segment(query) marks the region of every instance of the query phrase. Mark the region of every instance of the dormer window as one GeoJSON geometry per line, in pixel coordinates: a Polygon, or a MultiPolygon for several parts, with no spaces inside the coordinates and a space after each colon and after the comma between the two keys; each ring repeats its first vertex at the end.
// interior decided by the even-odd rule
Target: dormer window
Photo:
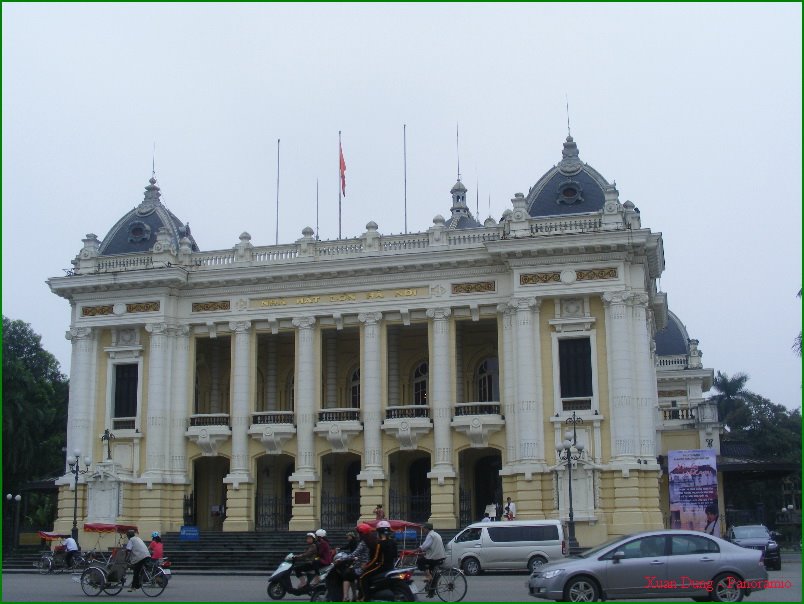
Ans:
{"type": "Polygon", "coordinates": [[[567,205],[573,205],[583,201],[581,184],[576,181],[572,180],[566,180],[558,185],[558,196],[556,200],[556,204],[567,205]]]}
{"type": "Polygon", "coordinates": [[[150,239],[151,228],[143,222],[139,221],[136,221],[129,224],[128,231],[129,236],[128,238],[129,242],[136,243],[150,239]]]}

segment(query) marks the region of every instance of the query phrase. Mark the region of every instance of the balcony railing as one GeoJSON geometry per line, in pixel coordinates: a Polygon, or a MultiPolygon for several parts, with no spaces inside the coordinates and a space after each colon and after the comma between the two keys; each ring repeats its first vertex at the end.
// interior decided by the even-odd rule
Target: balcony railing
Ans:
{"type": "Polygon", "coordinates": [[[695,419],[695,414],[693,409],[687,408],[671,408],[669,409],[662,409],[662,417],[664,421],[673,420],[688,420],[690,421],[695,419]]]}
{"type": "Polygon", "coordinates": [[[429,411],[430,411],[429,407],[422,405],[408,405],[406,406],[398,406],[388,407],[386,410],[386,419],[400,419],[421,418],[428,419],[430,415],[429,411]]]}
{"type": "Polygon", "coordinates": [[[123,417],[121,418],[112,418],[112,430],[131,430],[135,429],[136,417],[123,417]]]}
{"type": "Polygon", "coordinates": [[[480,415],[500,415],[500,410],[501,406],[499,402],[469,402],[467,403],[456,403],[455,408],[455,416],[480,415]]]}
{"type": "Polygon", "coordinates": [[[229,427],[229,414],[193,414],[188,420],[188,427],[214,426],[225,426],[229,427]]]}
{"type": "Polygon", "coordinates": [[[294,424],[294,411],[264,411],[251,414],[252,416],[251,425],[268,424],[294,424]]]}
{"type": "Polygon", "coordinates": [[[320,410],[318,413],[318,421],[321,422],[346,421],[360,421],[360,408],[333,408],[331,409],[320,410]]]}
{"type": "Polygon", "coordinates": [[[688,364],[688,359],[687,355],[669,355],[665,356],[657,357],[656,365],[661,368],[668,369],[685,369],[688,364]]]}

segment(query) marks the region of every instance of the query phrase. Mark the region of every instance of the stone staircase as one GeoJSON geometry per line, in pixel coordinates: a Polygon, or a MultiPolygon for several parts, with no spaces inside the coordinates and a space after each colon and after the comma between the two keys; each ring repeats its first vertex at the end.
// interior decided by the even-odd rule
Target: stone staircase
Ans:
{"type": "MultiPolygon", "coordinates": [[[[171,561],[174,572],[212,573],[237,571],[259,574],[272,572],[289,552],[300,553],[306,546],[305,539],[306,531],[272,531],[268,532],[201,532],[199,541],[180,541],[178,532],[163,534],[164,551],[171,561]]],[[[13,554],[3,554],[3,570],[25,571],[36,572],[33,565],[43,550],[38,546],[19,547],[13,554]]],[[[346,544],[345,535],[348,529],[334,529],[327,532],[331,544],[336,547],[346,544]]],[[[439,531],[445,543],[456,534],[457,530],[439,531]]],[[[404,546],[412,550],[419,544],[407,541],[404,546]]]]}

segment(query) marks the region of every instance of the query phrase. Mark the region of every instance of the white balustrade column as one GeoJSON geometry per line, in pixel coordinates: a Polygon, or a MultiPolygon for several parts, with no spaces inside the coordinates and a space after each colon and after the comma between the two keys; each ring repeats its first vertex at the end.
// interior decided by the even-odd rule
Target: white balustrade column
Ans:
{"type": "Polygon", "coordinates": [[[361,403],[363,420],[364,450],[361,477],[383,478],[381,436],[382,411],[381,406],[381,375],[380,336],[382,313],[378,312],[359,313],[358,319],[363,325],[362,334],[363,364],[360,381],[361,389],[361,403]]]}
{"type": "Polygon", "coordinates": [[[192,412],[192,391],[189,386],[192,382],[190,378],[189,353],[190,348],[189,327],[185,325],[179,325],[175,332],[172,380],[172,397],[169,411],[170,419],[170,443],[169,448],[170,456],[168,468],[175,482],[185,482],[187,473],[187,455],[186,451],[187,441],[185,434],[187,419],[192,412]]]}
{"type": "Polygon", "coordinates": [[[233,345],[234,349],[232,375],[232,402],[230,414],[230,418],[232,433],[232,456],[229,474],[244,475],[248,476],[249,467],[248,448],[248,430],[250,422],[250,403],[249,396],[251,380],[251,321],[231,321],[229,326],[234,335],[233,345]]]}
{"type": "Polygon", "coordinates": [[[430,408],[433,415],[435,450],[436,454],[433,469],[433,474],[454,474],[452,466],[452,446],[451,431],[452,409],[452,393],[450,373],[450,308],[427,309],[426,315],[432,319],[430,330],[432,341],[432,356],[429,363],[428,391],[430,408]]]}
{"type": "Polygon", "coordinates": [[[515,360],[515,335],[513,329],[513,316],[514,310],[507,304],[498,304],[497,309],[502,326],[502,357],[498,365],[502,381],[502,387],[500,391],[502,412],[505,418],[506,432],[506,454],[505,465],[511,465],[518,460],[518,444],[517,423],[515,377],[513,368],[515,360]]]}
{"type": "Polygon", "coordinates": [[[632,295],[632,332],[634,336],[633,352],[637,392],[639,423],[639,445],[638,454],[653,463],[658,452],[655,447],[656,435],[656,410],[658,406],[658,399],[654,359],[651,350],[651,340],[647,305],[649,300],[647,293],[640,293],[632,295]]]}
{"type": "Polygon", "coordinates": [[[637,454],[636,437],[638,426],[637,415],[633,403],[633,382],[629,335],[629,323],[630,315],[627,303],[631,296],[629,291],[605,292],[602,297],[605,307],[607,343],[607,355],[609,367],[611,426],[611,449],[614,459],[632,457],[637,454]]]}
{"type": "Polygon", "coordinates": [[[316,417],[316,410],[315,389],[318,382],[315,378],[314,338],[316,318],[312,317],[299,317],[293,319],[292,323],[297,329],[298,357],[298,365],[295,378],[295,410],[297,429],[296,437],[297,441],[297,461],[293,480],[315,480],[314,455],[314,428],[316,417]]]}
{"type": "Polygon", "coordinates": [[[170,344],[168,336],[169,326],[165,323],[152,323],[145,326],[146,331],[150,334],[150,340],[148,366],[147,412],[144,430],[146,445],[146,457],[145,474],[149,474],[152,478],[161,479],[163,473],[167,468],[168,442],[168,401],[170,394],[167,371],[171,363],[170,344]]]}
{"type": "MultiPolygon", "coordinates": [[[[66,457],[70,457],[77,448],[82,454],[91,456],[93,442],[92,433],[92,418],[94,414],[95,402],[93,394],[96,366],[94,359],[96,347],[96,331],[87,327],[73,327],[64,336],[72,343],[71,358],[71,372],[69,386],[69,394],[66,451],[66,457]]],[[[65,473],[70,469],[65,464],[65,473]]]]}
{"type": "Polygon", "coordinates": [[[536,352],[538,341],[533,339],[538,336],[538,327],[534,327],[534,308],[538,308],[539,302],[534,298],[518,298],[511,301],[516,313],[513,317],[516,346],[516,394],[518,421],[519,449],[519,462],[524,463],[531,463],[542,460],[544,444],[542,407],[540,394],[538,390],[539,381],[537,377],[540,372],[540,361],[536,352]]]}

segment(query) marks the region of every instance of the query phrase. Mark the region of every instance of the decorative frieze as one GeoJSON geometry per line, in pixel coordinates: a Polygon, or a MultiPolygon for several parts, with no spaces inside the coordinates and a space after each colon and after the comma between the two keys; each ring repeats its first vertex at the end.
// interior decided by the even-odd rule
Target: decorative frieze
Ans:
{"type": "Polygon", "coordinates": [[[229,300],[221,300],[219,301],[215,301],[192,303],[191,312],[204,312],[227,311],[231,309],[231,305],[229,300]]]}
{"type": "Polygon", "coordinates": [[[481,282],[458,283],[452,284],[452,294],[470,294],[479,293],[496,292],[496,281],[483,281],[481,282]]]}
{"type": "Polygon", "coordinates": [[[618,277],[618,271],[616,267],[603,267],[601,268],[584,269],[572,271],[566,270],[562,272],[556,271],[533,273],[524,273],[520,275],[520,285],[539,285],[555,283],[563,283],[567,284],[577,281],[585,281],[615,279],[618,277]]]}
{"type": "Polygon", "coordinates": [[[152,312],[158,312],[160,309],[160,301],[150,301],[148,302],[136,303],[132,303],[126,304],[126,312],[129,313],[152,312]]]}
{"type": "Polygon", "coordinates": [[[524,273],[520,275],[520,285],[536,285],[560,282],[561,278],[560,272],[554,271],[549,272],[531,273],[524,273]]]}
{"type": "Polygon", "coordinates": [[[684,389],[680,389],[682,390],[677,390],[659,391],[657,395],[661,398],[671,398],[686,397],[688,392],[684,389]]]}
{"type": "Polygon", "coordinates": [[[89,317],[109,315],[113,314],[113,305],[109,304],[110,305],[87,306],[83,306],[81,310],[81,317],[89,317]]]}
{"type": "Polygon", "coordinates": [[[606,267],[604,268],[596,268],[576,271],[576,277],[578,281],[600,280],[605,279],[616,279],[618,276],[618,272],[616,267],[606,267]]]}

